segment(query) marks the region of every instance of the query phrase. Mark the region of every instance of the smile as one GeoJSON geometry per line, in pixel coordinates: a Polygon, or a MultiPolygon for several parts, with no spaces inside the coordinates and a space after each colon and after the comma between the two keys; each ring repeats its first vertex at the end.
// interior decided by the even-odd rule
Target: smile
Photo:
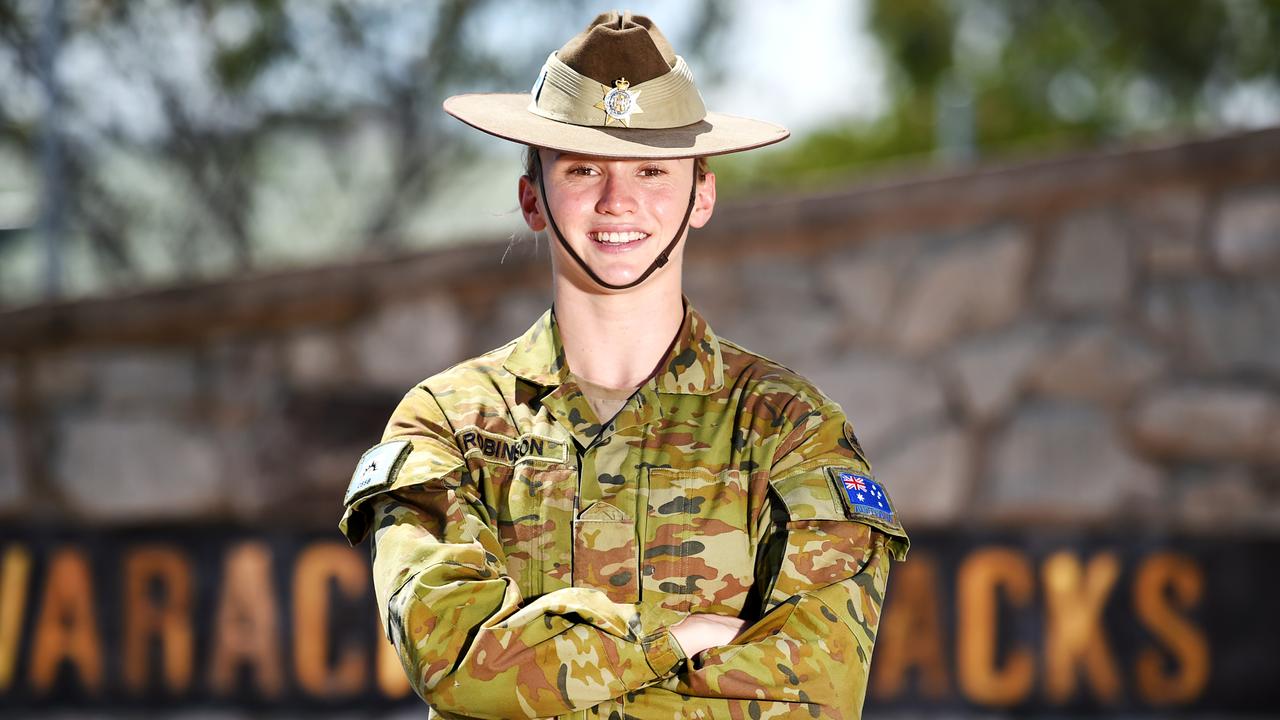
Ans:
{"type": "Polygon", "coordinates": [[[648,237],[648,233],[633,231],[628,232],[591,232],[587,235],[592,241],[604,244],[613,245],[622,245],[642,240],[648,237]]]}

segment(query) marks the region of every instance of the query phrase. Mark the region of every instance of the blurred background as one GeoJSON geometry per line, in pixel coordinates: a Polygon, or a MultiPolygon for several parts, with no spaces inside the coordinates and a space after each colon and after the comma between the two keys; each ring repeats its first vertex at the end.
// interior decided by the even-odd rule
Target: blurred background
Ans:
{"type": "MultiPolygon", "coordinates": [[[[715,221],[694,236],[686,255],[686,291],[718,333],[808,375],[844,407],[915,540],[910,561],[895,568],[867,701],[867,716],[1280,716],[1276,559],[1280,550],[1280,2],[1265,0],[815,0],[791,3],[669,0],[630,5],[654,18],[692,68],[710,108],[782,122],[794,136],[775,148],[711,161],[721,191],[715,221]]],[[[0,0],[0,713],[6,717],[379,717],[422,713],[379,637],[364,548],[349,550],[334,529],[351,469],[412,383],[522,333],[549,305],[546,240],[524,230],[514,200],[520,148],[467,129],[439,109],[451,93],[526,89],[547,55],[609,5],[585,0],[412,2],[407,0],[213,1],[0,0]]]]}

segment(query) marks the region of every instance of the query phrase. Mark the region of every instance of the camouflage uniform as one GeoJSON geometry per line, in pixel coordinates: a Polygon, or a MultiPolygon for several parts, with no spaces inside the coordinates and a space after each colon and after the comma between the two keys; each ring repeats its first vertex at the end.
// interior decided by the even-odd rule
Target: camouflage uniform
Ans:
{"type": "Polygon", "coordinates": [[[880,489],[840,407],[795,373],[716,336],[686,301],[686,318],[661,368],[603,428],[569,374],[553,313],[549,310],[522,338],[442,372],[409,391],[393,414],[381,443],[365,454],[353,478],[340,528],[354,544],[374,530],[374,585],[386,629],[417,692],[444,718],[590,717],[685,718],[858,717],[860,712],[891,557],[902,560],[909,543],[886,497],[869,501],[880,489]],[[748,625],[732,643],[686,658],[668,628],[691,612],[743,616],[748,625]]]}

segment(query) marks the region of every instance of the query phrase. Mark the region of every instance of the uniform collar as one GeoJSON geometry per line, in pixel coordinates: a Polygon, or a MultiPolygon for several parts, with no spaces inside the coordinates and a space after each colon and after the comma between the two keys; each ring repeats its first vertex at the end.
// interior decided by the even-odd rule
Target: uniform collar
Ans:
{"type": "MultiPolygon", "coordinates": [[[[692,306],[686,297],[682,297],[685,314],[674,341],[649,383],[659,393],[708,395],[723,387],[724,375],[720,343],[703,317],[692,306]]],[[[569,381],[570,376],[553,308],[545,313],[519,338],[503,367],[514,375],[539,386],[548,387],[561,385],[569,381]]]]}

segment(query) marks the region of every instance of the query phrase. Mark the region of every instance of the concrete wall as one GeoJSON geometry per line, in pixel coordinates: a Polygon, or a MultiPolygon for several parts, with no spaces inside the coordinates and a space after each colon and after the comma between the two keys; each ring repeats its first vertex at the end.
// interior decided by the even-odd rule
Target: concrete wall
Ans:
{"type": "MultiPolygon", "coordinates": [[[[887,182],[828,193],[721,205],[711,226],[695,235],[687,252],[686,290],[717,332],[808,375],[844,406],[909,527],[1047,522],[1276,532],[1280,523],[1280,129],[1229,137],[887,182]]],[[[106,525],[193,519],[326,528],[336,521],[339,499],[359,451],[377,441],[387,414],[410,384],[450,364],[493,347],[523,331],[548,305],[546,248],[529,241],[502,258],[506,242],[0,313],[0,517],[106,525]]]]}

